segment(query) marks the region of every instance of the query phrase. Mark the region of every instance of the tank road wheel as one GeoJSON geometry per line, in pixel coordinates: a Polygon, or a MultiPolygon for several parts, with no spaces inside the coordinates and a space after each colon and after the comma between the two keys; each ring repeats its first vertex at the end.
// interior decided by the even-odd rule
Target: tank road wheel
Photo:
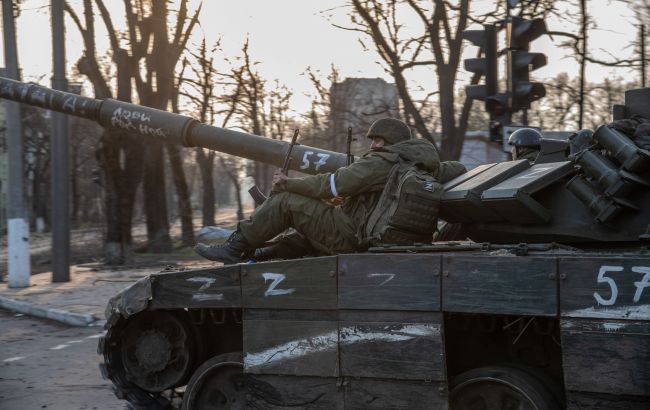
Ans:
{"type": "Polygon", "coordinates": [[[246,392],[243,371],[242,353],[227,353],[212,358],[203,363],[194,373],[187,385],[183,398],[182,410],[200,410],[217,409],[242,410],[246,408],[246,392]]]}
{"type": "Polygon", "coordinates": [[[127,380],[135,384],[144,390],[150,392],[158,392],[181,385],[186,381],[195,360],[194,337],[189,325],[172,313],[163,311],[144,312],[134,317],[126,327],[123,332],[121,347],[121,357],[127,380]]]}
{"type": "Polygon", "coordinates": [[[450,397],[450,410],[559,410],[561,407],[557,402],[549,387],[545,386],[540,380],[521,368],[505,366],[487,366],[467,371],[457,376],[452,383],[450,397]]]}

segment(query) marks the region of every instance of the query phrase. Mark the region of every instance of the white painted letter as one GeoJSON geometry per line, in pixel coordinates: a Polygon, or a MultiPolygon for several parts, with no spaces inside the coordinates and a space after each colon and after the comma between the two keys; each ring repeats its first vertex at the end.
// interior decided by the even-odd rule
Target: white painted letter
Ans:
{"type": "Polygon", "coordinates": [[[608,306],[614,305],[616,301],[618,293],[618,289],[615,281],[611,278],[604,276],[608,272],[618,272],[623,271],[623,267],[619,266],[606,266],[601,266],[597,279],[597,283],[606,283],[610,285],[611,294],[610,298],[606,300],[604,299],[595,291],[593,295],[599,305],[608,306]]]}
{"type": "Polygon", "coordinates": [[[328,154],[319,153],[316,155],[320,158],[319,159],[314,165],[315,165],[315,170],[318,171],[321,166],[326,164],[327,159],[331,156],[328,154]]]}
{"type": "Polygon", "coordinates": [[[631,270],[636,273],[644,274],[643,278],[639,281],[633,283],[637,287],[633,300],[634,303],[638,303],[644,290],[646,287],[650,287],[650,267],[636,266],[631,268],[631,270]]]}
{"type": "Polygon", "coordinates": [[[302,159],[302,163],[300,169],[308,169],[310,165],[308,157],[311,155],[315,154],[314,153],[313,151],[305,151],[305,152],[302,159]]]}
{"type": "Polygon", "coordinates": [[[294,288],[288,289],[275,289],[286,278],[284,274],[274,273],[263,273],[262,275],[266,284],[268,280],[272,281],[268,288],[265,292],[264,296],[271,296],[292,294],[295,290],[294,288]]]}

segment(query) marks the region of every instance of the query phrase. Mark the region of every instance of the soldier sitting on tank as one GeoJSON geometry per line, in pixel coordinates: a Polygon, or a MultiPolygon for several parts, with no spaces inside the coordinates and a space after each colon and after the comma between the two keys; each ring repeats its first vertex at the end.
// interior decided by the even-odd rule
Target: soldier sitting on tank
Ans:
{"type": "Polygon", "coordinates": [[[224,244],[210,246],[200,243],[195,246],[195,251],[205,258],[229,264],[245,261],[255,249],[263,246],[265,242],[291,227],[305,236],[313,248],[324,254],[333,254],[363,250],[362,228],[378,200],[394,165],[399,163],[399,158],[417,163],[435,176],[439,171],[457,168],[453,166],[441,167],[437,151],[429,141],[421,139],[413,139],[409,127],[402,121],[391,118],[384,118],[372,123],[366,137],[371,140],[370,150],[354,163],[335,172],[295,178],[289,178],[278,170],[273,177],[273,194],[259,207],[255,210],[249,219],[240,221],[237,229],[224,244]],[[344,198],[342,205],[336,206],[322,201],[339,197],[344,198]]]}
{"type": "Polygon", "coordinates": [[[513,161],[514,160],[527,159],[534,163],[540,152],[542,136],[540,132],[531,128],[520,128],[511,134],[508,140],[508,144],[512,146],[511,151],[513,161]]]}

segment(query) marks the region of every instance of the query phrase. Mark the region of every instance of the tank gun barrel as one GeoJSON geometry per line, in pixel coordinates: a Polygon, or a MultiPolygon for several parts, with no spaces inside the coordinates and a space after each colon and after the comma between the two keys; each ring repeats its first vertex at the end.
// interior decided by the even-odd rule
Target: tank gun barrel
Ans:
{"type": "MultiPolygon", "coordinates": [[[[201,147],[236,156],[281,167],[290,143],[243,132],[204,124],[190,117],[152,108],[111,99],[95,99],[52,89],[35,84],[31,84],[0,77],[0,98],[6,99],[50,110],[93,120],[107,128],[123,131],[160,141],[178,144],[188,147],[201,147]]],[[[346,165],[346,155],[340,153],[302,145],[296,145],[291,155],[290,169],[310,174],[334,171],[346,165]]]]}

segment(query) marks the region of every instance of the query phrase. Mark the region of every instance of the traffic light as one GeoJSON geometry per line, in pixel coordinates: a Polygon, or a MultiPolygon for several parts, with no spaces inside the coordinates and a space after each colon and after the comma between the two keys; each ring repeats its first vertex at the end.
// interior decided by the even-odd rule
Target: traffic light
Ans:
{"type": "Polygon", "coordinates": [[[544,97],[546,92],[544,85],[538,82],[530,81],[530,72],[547,64],[546,56],[542,53],[535,53],[529,52],[531,42],[547,32],[545,21],[541,19],[528,20],[518,17],[511,17],[507,23],[506,32],[507,54],[507,88],[509,99],[509,106],[512,112],[530,108],[530,103],[544,97]]]}
{"type": "Polygon", "coordinates": [[[485,84],[466,85],[466,94],[468,98],[484,101],[489,97],[497,93],[497,33],[495,25],[485,25],[483,30],[465,30],[462,34],[462,38],[481,48],[484,57],[464,59],[464,64],[465,70],[485,77],[485,84]]]}
{"type": "Polygon", "coordinates": [[[486,110],[489,114],[490,119],[489,126],[489,137],[491,141],[501,141],[503,137],[503,127],[509,125],[511,121],[512,114],[509,108],[508,101],[508,93],[498,93],[491,96],[486,99],[486,110]]]}
{"type": "Polygon", "coordinates": [[[490,119],[489,130],[490,140],[495,141],[501,140],[503,126],[510,123],[511,115],[509,107],[507,93],[499,93],[498,86],[498,65],[497,26],[493,24],[486,24],[483,30],[464,30],[463,38],[480,47],[484,57],[464,59],[464,70],[485,76],[485,83],[481,85],[466,85],[466,94],[468,98],[480,100],[485,102],[485,109],[489,114],[490,119]]]}

